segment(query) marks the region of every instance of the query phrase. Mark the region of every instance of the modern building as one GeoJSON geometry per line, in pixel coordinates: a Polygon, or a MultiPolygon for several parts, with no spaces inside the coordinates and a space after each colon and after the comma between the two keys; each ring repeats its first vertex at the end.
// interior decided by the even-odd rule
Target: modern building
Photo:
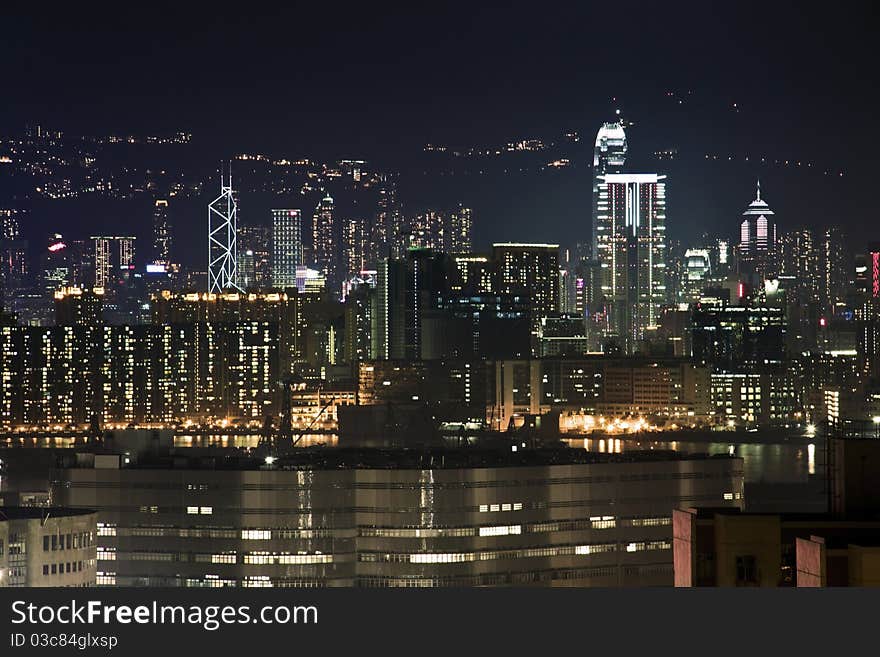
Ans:
{"type": "Polygon", "coordinates": [[[634,586],[671,585],[673,581],[671,510],[696,505],[742,508],[743,460],[731,457],[688,457],[672,453],[593,454],[580,450],[501,451],[473,449],[428,451],[327,448],[303,451],[267,462],[262,459],[208,458],[178,453],[165,457],[143,457],[129,464],[102,455],[56,470],[52,495],[68,506],[98,509],[98,584],[125,586],[236,587],[289,587],[634,586]]]}
{"type": "Polygon", "coordinates": [[[605,122],[597,133],[594,150],[592,181],[592,238],[590,258],[594,259],[598,256],[599,214],[600,188],[603,182],[602,177],[609,174],[623,173],[627,151],[627,144],[625,130],[622,122],[605,122]]]}
{"type": "Polygon", "coordinates": [[[600,269],[600,291],[607,315],[607,335],[626,353],[635,353],[647,330],[658,325],[661,307],[666,301],[667,290],[666,249],[666,176],[654,174],[608,174],[599,177],[598,185],[596,254],[600,269]]]}
{"type": "Polygon", "coordinates": [[[87,587],[96,585],[96,562],[97,516],[95,511],[83,508],[45,507],[20,507],[0,506],[0,587],[87,587]]]}
{"type": "Polygon", "coordinates": [[[335,214],[335,207],[333,198],[327,193],[316,206],[313,216],[313,257],[315,266],[324,274],[327,280],[327,288],[338,297],[341,288],[342,276],[341,271],[340,254],[341,227],[335,214]]]}
{"type": "Polygon", "coordinates": [[[103,288],[108,292],[114,289],[120,281],[122,272],[127,272],[134,268],[135,246],[135,236],[91,236],[94,247],[94,256],[95,272],[94,279],[96,287],[103,288]]]}
{"type": "Polygon", "coordinates": [[[299,209],[272,209],[272,286],[279,288],[291,288],[296,286],[296,275],[298,267],[305,265],[303,248],[302,229],[302,217],[299,209]]]}
{"type": "Polygon", "coordinates": [[[510,243],[494,243],[492,253],[492,258],[495,265],[496,282],[494,287],[497,294],[527,299],[535,342],[533,347],[537,353],[537,336],[541,318],[558,314],[559,292],[559,244],[510,243]]]}
{"type": "Polygon", "coordinates": [[[169,215],[169,204],[167,200],[163,199],[157,199],[154,204],[153,217],[153,262],[157,264],[163,264],[167,266],[171,264],[172,242],[172,237],[170,220],[169,215]]]}
{"type": "Polygon", "coordinates": [[[738,254],[741,273],[751,276],[755,284],[761,284],[763,280],[775,274],[778,266],[777,241],[777,231],[775,214],[761,197],[760,180],[757,184],[756,198],[749,205],[743,213],[740,228],[740,237],[738,254]]]}

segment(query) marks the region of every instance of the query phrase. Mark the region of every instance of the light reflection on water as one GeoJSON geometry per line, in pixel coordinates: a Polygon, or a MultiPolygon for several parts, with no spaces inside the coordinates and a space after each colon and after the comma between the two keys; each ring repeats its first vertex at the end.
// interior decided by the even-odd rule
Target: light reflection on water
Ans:
{"type": "MultiPolygon", "coordinates": [[[[175,447],[235,447],[256,448],[261,440],[259,435],[226,434],[206,435],[182,435],[175,435],[174,442],[175,447]]],[[[337,434],[304,434],[297,442],[298,447],[309,447],[318,445],[337,446],[338,438],[337,434]]]]}
{"type": "Polygon", "coordinates": [[[574,438],[566,440],[570,447],[605,453],[618,453],[637,450],[670,450],[688,453],[727,454],[743,458],[745,483],[806,483],[824,470],[824,449],[816,449],[816,443],[808,443],[798,438],[782,443],[660,441],[631,438],[574,438]]]}

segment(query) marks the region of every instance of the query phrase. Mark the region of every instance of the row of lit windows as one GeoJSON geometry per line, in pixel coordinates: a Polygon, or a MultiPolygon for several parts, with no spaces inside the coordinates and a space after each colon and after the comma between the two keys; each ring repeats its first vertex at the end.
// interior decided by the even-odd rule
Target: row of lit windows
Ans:
{"type": "Polygon", "coordinates": [[[365,562],[429,564],[448,563],[456,563],[527,558],[540,558],[577,555],[591,555],[620,550],[627,552],[635,552],[647,550],[671,550],[671,541],[663,541],[633,542],[625,544],[609,543],[585,545],[570,545],[504,550],[489,550],[469,552],[435,553],[374,553],[368,552],[359,554],[359,561],[365,562]]]}

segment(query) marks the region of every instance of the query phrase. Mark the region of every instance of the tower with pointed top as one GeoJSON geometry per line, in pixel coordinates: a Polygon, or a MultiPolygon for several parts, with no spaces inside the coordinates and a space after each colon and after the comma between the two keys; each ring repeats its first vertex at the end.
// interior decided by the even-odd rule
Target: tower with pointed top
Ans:
{"type": "Polygon", "coordinates": [[[208,205],[208,293],[215,293],[227,291],[240,291],[237,279],[237,246],[236,242],[237,224],[237,203],[234,196],[231,168],[225,185],[222,173],[220,183],[221,194],[208,205]]]}
{"type": "Polygon", "coordinates": [[[756,197],[742,214],[743,219],[740,228],[739,254],[741,273],[754,276],[758,284],[765,279],[776,274],[776,250],[777,235],[775,214],[761,197],[761,183],[757,180],[756,197]]]}

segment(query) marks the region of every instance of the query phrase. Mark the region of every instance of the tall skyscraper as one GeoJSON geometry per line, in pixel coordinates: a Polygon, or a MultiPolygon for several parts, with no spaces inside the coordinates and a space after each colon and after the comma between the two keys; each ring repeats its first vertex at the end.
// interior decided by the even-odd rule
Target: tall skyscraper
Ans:
{"type": "Polygon", "coordinates": [[[822,297],[829,309],[833,309],[837,304],[842,303],[845,297],[848,279],[849,265],[845,244],[844,234],[839,226],[832,226],[825,229],[821,247],[820,260],[822,297]]]}
{"type": "Polygon", "coordinates": [[[334,200],[328,193],[316,206],[313,217],[313,247],[315,264],[326,276],[328,288],[335,294],[339,294],[341,279],[339,272],[340,251],[339,246],[340,232],[334,214],[334,200]]]}
{"type": "Polygon", "coordinates": [[[239,289],[237,281],[237,204],[234,194],[230,172],[228,184],[224,184],[222,173],[220,182],[221,194],[208,205],[208,292],[216,293],[239,289]]]}
{"type": "Polygon", "coordinates": [[[598,131],[594,149],[593,174],[592,229],[591,248],[590,258],[597,259],[597,254],[599,211],[599,191],[603,176],[616,173],[622,173],[626,162],[627,144],[625,130],[622,122],[605,122],[598,131]]]}
{"type": "Polygon", "coordinates": [[[454,254],[469,253],[472,248],[472,209],[459,205],[459,207],[452,212],[450,218],[448,253],[454,254]]]}
{"type": "Polygon", "coordinates": [[[666,265],[666,202],[665,175],[651,174],[609,174],[601,176],[598,191],[597,224],[597,253],[600,269],[600,291],[606,307],[607,335],[616,339],[620,347],[627,353],[634,353],[648,328],[658,325],[661,305],[666,301],[667,276],[666,265]]]}
{"type": "Polygon", "coordinates": [[[112,288],[114,283],[118,281],[123,270],[128,270],[134,266],[134,260],[135,236],[91,236],[94,246],[95,286],[108,289],[112,288]]]}
{"type": "Polygon", "coordinates": [[[296,286],[296,279],[297,267],[304,265],[302,233],[302,218],[300,209],[272,209],[272,286],[284,288],[296,286]]]}
{"type": "Polygon", "coordinates": [[[776,249],[777,235],[775,214],[761,197],[761,186],[758,180],[755,200],[751,202],[743,214],[740,230],[739,259],[741,272],[753,276],[753,282],[759,282],[776,273],[776,249]]]}
{"type": "Polygon", "coordinates": [[[379,181],[376,213],[371,228],[371,238],[369,244],[370,249],[366,259],[368,266],[375,266],[379,261],[392,255],[397,256],[401,255],[395,249],[400,229],[400,210],[397,198],[397,187],[395,178],[387,174],[382,174],[379,181]]]}
{"type": "Polygon", "coordinates": [[[154,204],[153,217],[153,236],[154,242],[153,247],[153,253],[154,263],[168,266],[171,262],[171,231],[169,218],[168,201],[163,199],[157,199],[154,204]]]}
{"type": "Polygon", "coordinates": [[[19,216],[19,211],[11,209],[0,209],[0,302],[4,294],[7,295],[26,286],[27,270],[27,242],[21,238],[19,216]]]}
{"type": "Polygon", "coordinates": [[[272,233],[274,228],[260,224],[253,225],[239,224],[237,231],[237,246],[239,253],[238,261],[240,267],[245,260],[252,264],[244,265],[249,268],[246,278],[239,277],[241,287],[247,286],[259,289],[265,289],[273,286],[272,270],[273,254],[273,244],[272,233]]]}
{"type": "Polygon", "coordinates": [[[363,218],[353,218],[342,221],[342,253],[341,274],[346,281],[352,276],[358,275],[366,266],[370,227],[363,218]]]}

